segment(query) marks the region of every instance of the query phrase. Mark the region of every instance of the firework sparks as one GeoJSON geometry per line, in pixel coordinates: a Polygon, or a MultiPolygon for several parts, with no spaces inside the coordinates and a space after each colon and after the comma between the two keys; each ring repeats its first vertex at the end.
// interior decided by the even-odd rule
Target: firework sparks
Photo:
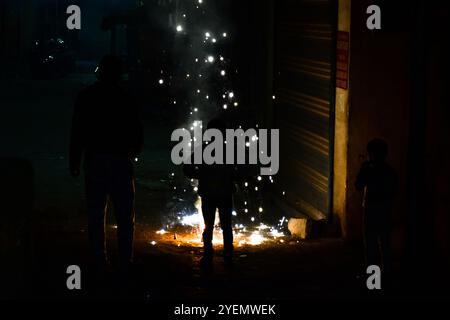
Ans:
{"type": "MultiPolygon", "coordinates": [[[[197,0],[185,6],[181,15],[177,17],[176,23],[171,25],[172,31],[179,35],[175,36],[181,47],[185,37],[190,38],[190,48],[182,52],[188,52],[180,65],[186,66],[176,78],[170,70],[162,70],[156,81],[164,89],[177,86],[187,88],[188,98],[177,96],[169,96],[168,103],[179,108],[186,104],[188,117],[184,122],[186,129],[192,131],[200,126],[202,120],[209,119],[225,112],[232,112],[241,105],[237,102],[241,95],[233,86],[235,82],[234,78],[240,71],[232,66],[232,57],[227,56],[221,51],[224,44],[231,43],[232,39],[225,25],[218,29],[212,25],[198,25],[192,24],[196,16],[208,14],[209,6],[204,0],[197,0]]],[[[200,197],[192,208],[192,201],[198,192],[198,185],[196,181],[184,181],[178,178],[175,173],[171,173],[169,188],[180,206],[170,210],[171,218],[167,218],[169,222],[160,230],[151,233],[158,238],[149,242],[153,246],[157,243],[168,241],[178,245],[201,246],[204,227],[200,197]]],[[[232,212],[233,219],[237,221],[233,230],[236,244],[241,245],[256,246],[272,242],[280,243],[279,239],[284,237],[286,218],[280,219],[277,226],[271,226],[261,223],[267,213],[263,204],[261,192],[264,188],[264,182],[261,176],[254,179],[249,179],[241,186],[245,193],[244,197],[232,212]]],[[[216,218],[213,244],[218,245],[222,244],[223,240],[218,212],[216,218]]],[[[245,145],[249,148],[254,146],[259,136],[253,136],[245,145]]],[[[195,137],[188,146],[195,145],[197,141],[195,137]]],[[[267,182],[274,183],[270,176],[267,182]]]]}
{"type": "MultiPolygon", "coordinates": [[[[159,242],[167,242],[179,246],[187,246],[202,247],[202,234],[205,227],[201,209],[202,204],[200,196],[195,203],[196,212],[189,214],[182,214],[166,229],[161,229],[155,233],[160,237],[159,242]]],[[[257,224],[253,226],[247,226],[243,224],[235,224],[233,229],[234,241],[239,247],[248,246],[259,246],[263,244],[268,244],[283,243],[282,238],[286,236],[281,230],[286,218],[280,220],[279,228],[272,227],[263,223],[257,224]]],[[[215,225],[213,235],[213,245],[218,246],[223,245],[223,238],[222,231],[220,227],[220,223],[219,212],[216,213],[215,225]]],[[[232,215],[235,217],[239,216],[237,212],[233,210],[232,215]]],[[[251,217],[252,222],[256,221],[256,217],[251,217]]],[[[156,241],[152,241],[151,244],[156,245],[156,241]]]]}

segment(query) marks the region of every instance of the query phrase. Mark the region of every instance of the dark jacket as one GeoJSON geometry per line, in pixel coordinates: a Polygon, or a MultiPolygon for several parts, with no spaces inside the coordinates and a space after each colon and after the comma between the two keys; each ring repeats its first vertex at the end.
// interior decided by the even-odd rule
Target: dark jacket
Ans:
{"type": "Polygon", "coordinates": [[[72,124],[70,148],[70,165],[71,169],[79,169],[81,164],[83,153],[120,155],[128,157],[131,159],[137,156],[143,148],[143,130],[139,118],[137,105],[134,99],[121,88],[118,85],[106,83],[98,82],[93,85],[86,88],[77,97],[74,109],[72,124]]]}
{"type": "MultiPolygon", "coordinates": [[[[194,159],[192,154],[191,159],[191,164],[185,164],[183,167],[184,174],[191,179],[197,179],[199,183],[198,188],[198,193],[202,198],[208,197],[218,199],[232,196],[236,191],[236,187],[235,182],[242,180],[244,177],[240,171],[238,166],[223,164],[215,164],[211,165],[203,164],[198,165],[194,164],[194,159]]],[[[202,150],[198,150],[198,152],[202,152],[202,150]]],[[[224,160],[227,158],[224,155],[224,160]]]]}
{"type": "Polygon", "coordinates": [[[387,212],[392,208],[395,196],[397,179],[394,169],[384,162],[365,162],[361,167],[356,180],[355,185],[356,189],[360,191],[365,190],[364,207],[366,208],[366,212],[373,210],[382,210],[379,212],[387,212]]]}

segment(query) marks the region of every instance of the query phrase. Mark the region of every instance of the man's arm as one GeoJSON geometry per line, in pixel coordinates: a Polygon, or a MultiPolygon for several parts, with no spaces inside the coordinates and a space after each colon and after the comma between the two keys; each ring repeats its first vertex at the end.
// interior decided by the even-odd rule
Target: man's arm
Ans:
{"type": "Polygon", "coordinates": [[[71,175],[75,177],[79,175],[80,171],[82,155],[84,150],[83,125],[83,120],[82,109],[83,99],[81,93],[77,98],[75,103],[73,115],[72,120],[71,135],[70,142],[70,151],[69,155],[70,163],[70,171],[71,175]]]}
{"type": "Polygon", "coordinates": [[[131,98],[133,110],[132,119],[132,126],[131,126],[133,134],[132,139],[132,157],[136,157],[137,156],[143,151],[144,145],[144,136],[143,125],[140,117],[139,106],[137,102],[132,98],[131,98]]]}

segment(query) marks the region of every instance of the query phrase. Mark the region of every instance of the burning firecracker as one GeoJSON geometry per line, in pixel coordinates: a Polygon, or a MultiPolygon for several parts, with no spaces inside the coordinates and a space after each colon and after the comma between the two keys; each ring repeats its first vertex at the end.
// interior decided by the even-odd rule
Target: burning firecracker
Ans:
{"type": "MultiPolygon", "coordinates": [[[[185,109],[184,129],[192,131],[212,118],[231,113],[241,106],[239,92],[234,88],[239,72],[233,62],[228,49],[233,46],[233,35],[215,10],[214,3],[204,0],[179,1],[171,21],[166,27],[171,29],[174,39],[173,48],[167,48],[166,52],[172,52],[174,64],[171,69],[163,70],[153,81],[170,92],[166,105],[173,105],[179,110],[185,109]]],[[[268,226],[263,223],[266,211],[264,207],[263,194],[266,185],[274,182],[274,177],[259,177],[240,183],[234,202],[233,218],[235,222],[234,229],[235,242],[240,245],[258,245],[271,240],[275,240],[283,236],[287,221],[283,217],[277,226],[268,226]]],[[[171,236],[178,242],[188,242],[193,245],[201,245],[201,237],[204,227],[201,209],[201,200],[197,193],[198,189],[197,180],[187,180],[182,174],[173,172],[168,179],[173,196],[168,208],[171,214],[163,229],[156,233],[160,236],[171,236]]],[[[214,244],[222,243],[222,237],[217,214],[216,221],[217,227],[214,233],[214,244]]],[[[257,135],[245,143],[248,148],[259,141],[257,135]]],[[[242,128],[246,125],[238,122],[238,127],[242,128]]],[[[196,143],[193,138],[191,144],[196,143]]]]}

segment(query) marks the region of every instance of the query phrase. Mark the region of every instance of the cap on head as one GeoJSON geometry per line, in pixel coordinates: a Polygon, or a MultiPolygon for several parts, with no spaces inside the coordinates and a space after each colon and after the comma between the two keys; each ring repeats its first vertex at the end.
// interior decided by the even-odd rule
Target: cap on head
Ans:
{"type": "Polygon", "coordinates": [[[121,60],[117,57],[113,55],[107,55],[102,58],[99,64],[97,72],[100,81],[111,82],[115,82],[119,81],[122,74],[122,64],[121,60]]]}

